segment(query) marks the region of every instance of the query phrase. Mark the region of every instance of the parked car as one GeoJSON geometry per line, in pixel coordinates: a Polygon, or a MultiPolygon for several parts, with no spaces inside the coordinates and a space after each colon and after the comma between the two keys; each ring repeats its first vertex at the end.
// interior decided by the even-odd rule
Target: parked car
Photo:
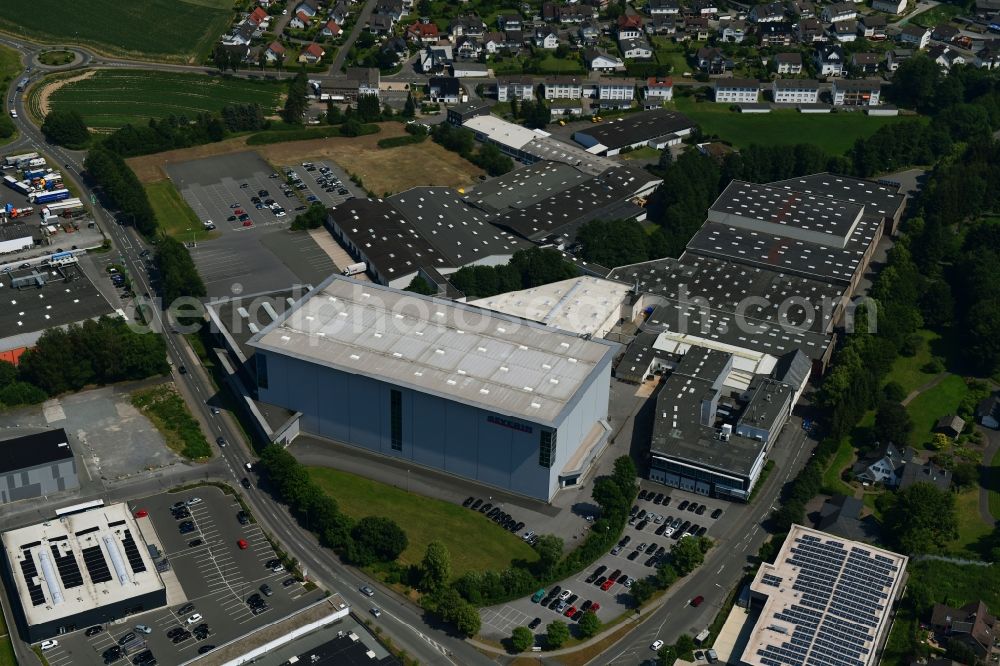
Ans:
{"type": "Polygon", "coordinates": [[[271,596],[273,593],[272,588],[268,584],[264,583],[259,588],[261,593],[265,596],[271,596]]]}
{"type": "Polygon", "coordinates": [[[200,622],[204,617],[199,613],[195,613],[186,619],[186,624],[191,625],[200,622]]]}
{"type": "Polygon", "coordinates": [[[198,538],[191,540],[188,544],[189,547],[197,547],[203,545],[203,540],[199,538],[198,538]]]}
{"type": "Polygon", "coordinates": [[[201,646],[198,650],[198,655],[204,654],[212,650],[217,646],[209,644],[201,646]]]}
{"type": "Polygon", "coordinates": [[[239,539],[237,542],[238,547],[242,550],[246,550],[248,547],[248,543],[247,541],[243,539],[239,539]]]}
{"type": "Polygon", "coordinates": [[[663,646],[664,642],[663,640],[657,639],[650,645],[650,649],[654,651],[657,651],[663,646]]]}
{"type": "Polygon", "coordinates": [[[195,605],[192,603],[188,603],[180,608],[177,612],[178,615],[183,615],[189,613],[195,609],[195,605]]]}
{"type": "Polygon", "coordinates": [[[534,629],[541,625],[541,621],[542,622],[541,618],[536,617],[528,624],[528,628],[533,630],[534,629]]]}
{"type": "Polygon", "coordinates": [[[41,651],[46,651],[54,648],[59,645],[58,640],[51,639],[49,640],[45,640],[41,642],[40,647],[41,651]]]}
{"type": "Polygon", "coordinates": [[[719,508],[712,512],[711,517],[713,519],[717,519],[721,517],[723,513],[723,509],[719,508]]]}
{"type": "Polygon", "coordinates": [[[118,645],[123,646],[132,641],[135,640],[137,636],[134,632],[128,632],[122,636],[117,640],[118,645]]]}
{"type": "Polygon", "coordinates": [[[293,585],[297,582],[295,578],[287,578],[289,579],[285,579],[282,583],[282,586],[287,588],[293,585]]]}
{"type": "Polygon", "coordinates": [[[199,497],[192,497],[186,501],[187,506],[192,506],[198,504],[202,502],[202,499],[199,497]]]}
{"type": "Polygon", "coordinates": [[[134,627],[137,632],[142,633],[147,635],[152,633],[152,629],[148,625],[142,624],[138,624],[134,627]]]}
{"type": "Polygon", "coordinates": [[[242,510],[237,513],[237,520],[241,525],[245,525],[249,524],[250,520],[248,515],[242,510]]]}
{"type": "Polygon", "coordinates": [[[678,510],[680,511],[684,511],[688,506],[690,501],[684,500],[678,505],[678,510]]]}
{"type": "Polygon", "coordinates": [[[98,634],[104,631],[103,625],[96,625],[89,628],[85,631],[85,636],[90,637],[98,634]]]}

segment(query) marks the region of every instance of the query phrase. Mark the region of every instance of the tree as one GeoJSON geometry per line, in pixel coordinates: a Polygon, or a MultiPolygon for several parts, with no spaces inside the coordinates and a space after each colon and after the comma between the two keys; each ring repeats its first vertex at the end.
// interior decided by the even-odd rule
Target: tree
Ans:
{"type": "Polygon", "coordinates": [[[547,625],[546,634],[548,649],[559,649],[570,637],[570,633],[566,624],[559,620],[555,620],[547,625]]]}
{"type": "Polygon", "coordinates": [[[979,467],[974,463],[966,461],[956,465],[952,472],[952,482],[959,488],[966,488],[974,486],[979,480],[979,467]]]}
{"type": "Polygon", "coordinates": [[[415,275],[405,290],[415,293],[425,295],[437,295],[437,290],[420,275],[415,275]]]}
{"type": "Polygon", "coordinates": [[[406,549],[408,542],[405,532],[392,520],[388,518],[375,516],[361,518],[351,531],[352,541],[348,549],[348,558],[352,563],[362,566],[372,564],[378,561],[393,561],[406,549]]]}
{"type": "Polygon", "coordinates": [[[689,574],[704,562],[704,556],[697,538],[686,537],[681,539],[673,545],[670,551],[671,555],[671,562],[675,570],[679,576],[685,576],[689,574]]]}
{"type": "Polygon", "coordinates": [[[477,608],[467,603],[465,603],[456,609],[454,616],[454,624],[459,631],[467,636],[474,636],[480,631],[481,625],[481,617],[477,608]]]}
{"type": "Polygon", "coordinates": [[[634,582],[629,591],[635,602],[636,606],[640,606],[650,599],[657,589],[647,580],[643,579],[639,579],[634,582]]]}
{"type": "Polygon", "coordinates": [[[47,140],[58,145],[74,149],[84,148],[90,142],[90,132],[81,115],[75,110],[64,110],[56,109],[47,114],[43,123],[41,129],[47,140]]]}
{"type": "Polygon", "coordinates": [[[422,575],[421,580],[421,586],[423,590],[433,591],[447,584],[451,576],[451,563],[450,554],[445,544],[435,540],[428,544],[421,566],[422,575]]]}
{"type": "Polygon", "coordinates": [[[887,401],[894,402],[900,402],[906,397],[906,391],[900,383],[895,381],[889,381],[883,388],[883,396],[887,401]]]}
{"type": "Polygon", "coordinates": [[[401,115],[405,118],[414,118],[416,111],[416,107],[415,103],[413,99],[412,93],[408,93],[407,98],[401,115]]]}
{"type": "Polygon", "coordinates": [[[540,536],[534,547],[539,556],[538,567],[543,576],[549,574],[562,557],[564,545],[563,541],[560,537],[549,534],[545,534],[540,536]]]}
{"type": "Polygon", "coordinates": [[[884,533],[900,551],[909,555],[935,552],[941,550],[958,535],[954,494],[946,490],[940,490],[931,483],[921,482],[897,492],[885,513],[883,523],[884,533]]]}
{"type": "Polygon", "coordinates": [[[523,652],[528,650],[534,645],[535,639],[533,633],[527,627],[519,626],[512,629],[511,642],[513,649],[517,652],[523,652]]]}
{"type": "Polygon", "coordinates": [[[7,386],[17,379],[17,367],[8,361],[4,360],[0,360],[0,388],[7,386]]]}
{"type": "Polygon", "coordinates": [[[284,121],[289,124],[301,124],[308,106],[307,96],[308,94],[308,80],[304,71],[300,71],[293,77],[289,83],[287,96],[282,114],[284,121]]]}
{"type": "Polygon", "coordinates": [[[335,105],[332,101],[328,101],[326,115],[326,122],[330,125],[336,125],[342,123],[344,120],[343,115],[339,107],[335,105]]]}
{"type": "Polygon", "coordinates": [[[621,489],[626,498],[631,499],[638,491],[636,480],[637,476],[637,471],[636,466],[631,457],[626,455],[618,457],[614,463],[612,477],[621,489]]]}
{"type": "Polygon", "coordinates": [[[878,441],[885,443],[891,442],[902,446],[906,444],[913,427],[912,421],[905,407],[899,402],[884,401],[879,407],[876,413],[874,431],[878,441]]]}
{"type": "Polygon", "coordinates": [[[297,215],[290,226],[291,231],[314,229],[322,227],[326,220],[326,208],[322,203],[313,202],[306,211],[297,215]]]}
{"type": "Polygon", "coordinates": [[[657,652],[657,666],[673,666],[677,659],[677,652],[673,645],[663,645],[657,652]]]}
{"type": "Polygon", "coordinates": [[[655,577],[656,583],[661,589],[667,589],[675,582],[678,577],[677,570],[670,564],[662,561],[657,568],[655,577]]]}
{"type": "Polygon", "coordinates": [[[693,660],[693,652],[696,646],[692,637],[686,634],[682,634],[673,645],[679,659],[689,660],[693,660]]]}
{"type": "Polygon", "coordinates": [[[586,260],[608,267],[614,267],[646,261],[650,258],[650,238],[637,221],[620,219],[610,220],[595,219],[581,226],[576,239],[581,243],[581,256],[586,260]]]}
{"type": "Polygon", "coordinates": [[[585,638],[590,638],[598,634],[602,628],[602,624],[596,613],[587,611],[578,622],[578,627],[581,637],[585,638]]]}

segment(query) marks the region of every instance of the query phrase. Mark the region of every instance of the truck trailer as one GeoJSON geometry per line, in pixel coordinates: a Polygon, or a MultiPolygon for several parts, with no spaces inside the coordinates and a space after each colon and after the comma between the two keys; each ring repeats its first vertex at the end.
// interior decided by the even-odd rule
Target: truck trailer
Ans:
{"type": "Polygon", "coordinates": [[[35,210],[31,207],[23,207],[21,208],[13,208],[8,212],[9,216],[13,219],[22,218],[32,214],[35,210]]]}
{"type": "Polygon", "coordinates": [[[27,160],[27,166],[30,168],[34,168],[45,167],[47,163],[46,159],[43,157],[36,157],[31,159],[27,160]]]}
{"type": "Polygon", "coordinates": [[[38,152],[27,153],[5,157],[5,163],[9,165],[18,165],[19,163],[26,162],[39,157],[38,152]]]}
{"type": "Polygon", "coordinates": [[[63,212],[70,212],[83,209],[84,205],[81,199],[77,198],[69,198],[64,200],[47,204],[44,210],[50,211],[53,215],[57,215],[63,212]]]}
{"type": "Polygon", "coordinates": [[[28,195],[29,202],[35,205],[64,200],[70,198],[70,192],[66,189],[57,189],[52,191],[42,192],[34,192],[28,195]]]}
{"type": "Polygon", "coordinates": [[[11,176],[3,176],[4,184],[8,187],[22,194],[27,195],[32,191],[29,183],[23,181],[19,181],[11,176]]]}

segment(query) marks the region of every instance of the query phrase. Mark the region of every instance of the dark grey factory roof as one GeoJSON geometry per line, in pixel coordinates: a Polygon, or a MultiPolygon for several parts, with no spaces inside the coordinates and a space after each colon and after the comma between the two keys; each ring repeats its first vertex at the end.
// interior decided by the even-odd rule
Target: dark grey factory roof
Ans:
{"type": "Polygon", "coordinates": [[[805,381],[811,374],[811,364],[806,356],[799,350],[787,353],[780,357],[771,374],[773,378],[795,388],[801,387],[805,381]]]}
{"type": "Polygon", "coordinates": [[[763,267],[831,283],[849,284],[855,273],[881,222],[880,218],[863,216],[849,238],[844,248],[831,247],[711,222],[706,222],[688,243],[686,252],[730,260],[751,266],[763,267]]]}
{"type": "Polygon", "coordinates": [[[843,245],[844,240],[854,228],[863,211],[864,205],[768,185],[732,180],[709,209],[709,219],[726,224],[731,223],[722,216],[735,216],[756,222],[753,227],[764,233],[788,235],[791,229],[800,229],[830,237],[830,244],[843,245]]]}
{"type": "Polygon", "coordinates": [[[20,222],[12,221],[0,225],[0,240],[7,241],[28,237],[33,237],[33,229],[37,230],[39,226],[30,227],[26,224],[20,222]]]}
{"type": "Polygon", "coordinates": [[[713,393],[711,382],[684,376],[673,373],[665,382],[658,396],[651,445],[651,453],[691,463],[699,467],[713,469],[726,473],[748,476],[764,445],[762,441],[733,435],[726,441],[718,440],[716,429],[700,424],[702,400],[713,393]]]}
{"type": "Polygon", "coordinates": [[[859,203],[865,205],[865,215],[878,215],[882,217],[893,217],[905,203],[905,196],[899,193],[898,188],[880,184],[872,181],[825,173],[819,173],[770,183],[770,186],[793,190],[855,203],[859,203]]]}
{"type": "Polygon", "coordinates": [[[402,663],[390,653],[379,659],[366,643],[364,638],[359,638],[358,634],[344,634],[314,648],[299,656],[299,663],[315,666],[396,666],[402,663]]]}
{"type": "MultiPolygon", "coordinates": [[[[11,273],[0,275],[0,337],[10,340],[20,335],[39,332],[49,328],[80,322],[113,313],[113,308],[87,277],[74,265],[61,267],[62,273],[54,268],[41,267],[29,269],[16,269],[11,273]],[[11,278],[29,277],[36,272],[46,282],[41,288],[34,286],[20,290],[10,288],[11,278]],[[69,277],[69,281],[64,281],[64,275],[69,277]]],[[[31,340],[29,344],[13,346],[29,346],[35,342],[31,340]]]]}
{"type": "Polygon", "coordinates": [[[750,398],[749,402],[739,417],[738,425],[747,425],[751,427],[766,429],[774,434],[778,428],[779,422],[786,418],[787,399],[792,390],[789,386],[765,376],[757,375],[751,381],[749,386],[750,398]]]}
{"type": "Polygon", "coordinates": [[[413,225],[388,201],[380,199],[351,199],[330,210],[330,215],[348,237],[365,255],[377,271],[390,279],[407,275],[423,265],[448,268],[449,263],[441,253],[415,229],[413,225]]]}
{"type": "Polygon", "coordinates": [[[409,221],[418,234],[431,243],[445,260],[453,266],[460,267],[491,256],[511,255],[518,250],[528,248],[530,243],[503,231],[490,223],[491,215],[469,205],[460,199],[457,192],[445,187],[417,187],[389,197],[387,201],[409,221]]]}
{"type": "Polygon", "coordinates": [[[673,373],[703,380],[712,383],[718,382],[726,378],[722,375],[729,372],[732,355],[727,353],[702,347],[691,347],[684,355],[673,373]]]}
{"type": "Polygon", "coordinates": [[[38,433],[0,441],[0,475],[73,458],[73,453],[68,443],[67,435],[62,428],[58,428],[38,433]]]}
{"type": "Polygon", "coordinates": [[[641,383],[645,378],[645,373],[656,356],[666,357],[667,353],[657,350],[653,346],[658,337],[658,332],[642,331],[630,342],[615,369],[615,377],[623,381],[635,383],[641,383]]]}
{"type": "Polygon", "coordinates": [[[615,149],[676,133],[694,127],[694,122],[680,113],[664,109],[654,110],[625,115],[618,119],[579,131],[578,134],[587,135],[608,148],[615,149]]]}
{"type": "Polygon", "coordinates": [[[531,165],[514,170],[505,175],[479,184],[464,199],[486,210],[499,211],[509,208],[525,208],[593,177],[570,165],[559,162],[540,161],[531,165]]]}
{"type": "Polygon", "coordinates": [[[633,216],[640,210],[632,205],[624,205],[646,184],[654,180],[653,176],[625,167],[615,167],[597,176],[538,202],[526,208],[512,211],[496,219],[495,223],[529,240],[539,240],[558,233],[573,225],[578,225],[596,218],[610,219],[633,216]]]}
{"type": "Polygon", "coordinates": [[[786,316],[790,322],[816,333],[825,333],[830,325],[830,316],[820,316],[821,304],[824,300],[840,297],[844,289],[826,283],[766,269],[752,267],[719,259],[689,254],[679,260],[669,258],[616,268],[608,277],[630,284],[638,283],[639,293],[652,293],[660,295],[671,301],[703,299],[710,310],[722,313],[742,309],[748,322],[776,326],[780,324],[782,304],[790,297],[803,297],[815,307],[817,315],[809,326],[804,326],[803,318],[791,309],[786,316]]]}

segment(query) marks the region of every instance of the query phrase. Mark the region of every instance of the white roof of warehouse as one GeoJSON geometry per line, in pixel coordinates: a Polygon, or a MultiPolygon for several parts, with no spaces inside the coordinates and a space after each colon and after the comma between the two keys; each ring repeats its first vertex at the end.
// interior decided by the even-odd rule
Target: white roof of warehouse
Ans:
{"type": "Polygon", "coordinates": [[[528,289],[510,292],[472,301],[471,304],[507,314],[528,319],[578,334],[595,334],[612,315],[618,313],[624,300],[630,289],[629,285],[590,276],[581,276],[528,289]]]}
{"type": "Polygon", "coordinates": [[[438,299],[333,275],[284,313],[283,317],[250,340],[251,346],[450,399],[538,423],[553,424],[578,391],[586,385],[596,367],[616,346],[610,343],[583,338],[535,323],[470,305],[438,299]]]}
{"type": "Polygon", "coordinates": [[[5,532],[2,537],[15,586],[28,624],[32,626],[71,616],[105,605],[111,604],[161,589],[164,585],[149,554],[148,547],[126,504],[122,503],[102,507],[5,532]]]}
{"type": "Polygon", "coordinates": [[[462,125],[472,130],[486,135],[489,139],[515,149],[521,148],[540,136],[548,136],[548,133],[535,131],[490,115],[472,117],[462,125]]]}

